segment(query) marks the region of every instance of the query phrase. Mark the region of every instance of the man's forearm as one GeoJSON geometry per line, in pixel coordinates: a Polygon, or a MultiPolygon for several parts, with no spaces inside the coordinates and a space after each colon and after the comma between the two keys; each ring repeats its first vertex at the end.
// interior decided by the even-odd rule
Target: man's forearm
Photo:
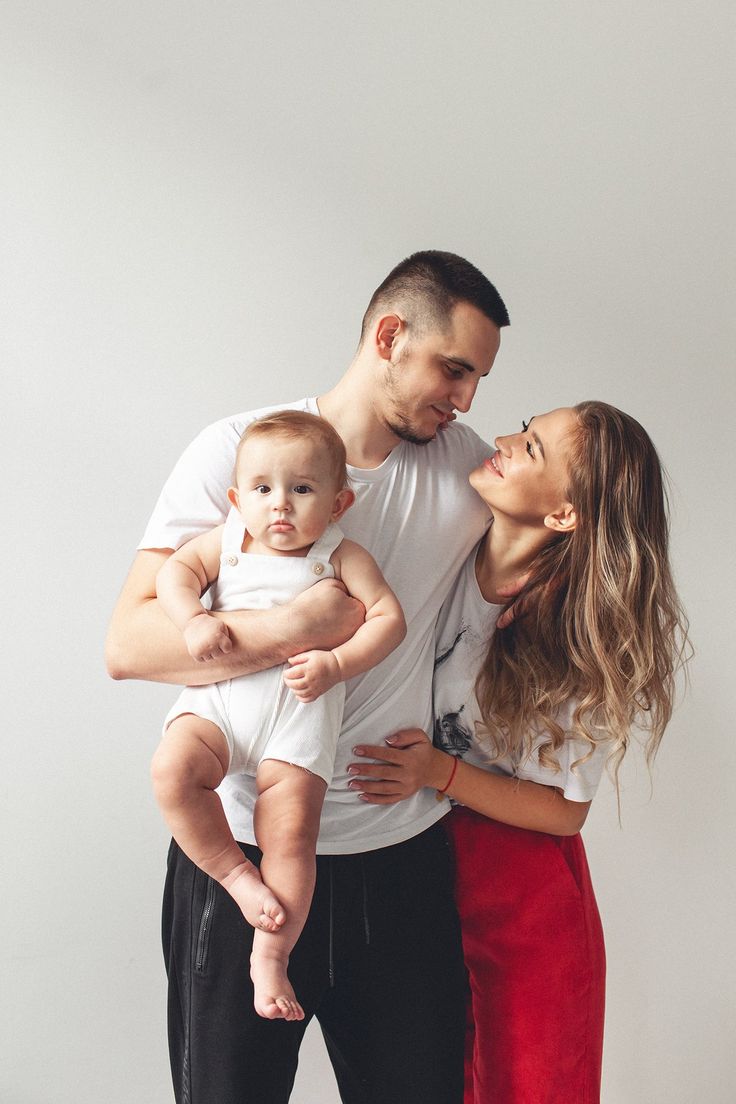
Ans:
{"type": "Polygon", "coordinates": [[[106,661],[109,674],[116,679],[138,679],[182,685],[204,685],[271,667],[308,648],[332,649],[351,637],[362,623],[365,611],[360,603],[346,595],[341,584],[334,580],[323,581],[311,587],[289,604],[262,610],[246,610],[215,614],[226,622],[234,645],[232,652],[215,660],[200,662],[189,657],[182,634],[174,625],[158,603],[155,587],[156,575],[170,553],[166,550],[143,550],[137,554],[114,611],[106,643],[106,661]]]}
{"type": "Polygon", "coordinates": [[[116,679],[137,679],[181,685],[201,685],[224,680],[280,664],[305,645],[295,638],[300,627],[299,620],[289,616],[288,607],[276,607],[266,610],[219,613],[215,615],[227,623],[234,645],[232,652],[216,660],[204,662],[195,661],[188,653],[181,633],[173,624],[154,599],[150,599],[125,618],[113,618],[106,646],[106,658],[109,675],[116,679]]]}

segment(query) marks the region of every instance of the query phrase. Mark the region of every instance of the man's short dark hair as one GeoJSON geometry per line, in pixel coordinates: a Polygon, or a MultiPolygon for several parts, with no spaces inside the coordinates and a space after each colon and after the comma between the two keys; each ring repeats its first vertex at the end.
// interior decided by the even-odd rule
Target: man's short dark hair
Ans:
{"type": "Polygon", "coordinates": [[[444,332],[449,328],[452,309],[458,302],[467,302],[474,306],[499,328],[509,325],[509,316],[504,303],[494,285],[472,264],[456,254],[434,250],[413,253],[395,267],[373,294],[363,319],[361,334],[361,344],[377,316],[399,309],[406,321],[410,331],[416,335],[434,331],[444,332]]]}

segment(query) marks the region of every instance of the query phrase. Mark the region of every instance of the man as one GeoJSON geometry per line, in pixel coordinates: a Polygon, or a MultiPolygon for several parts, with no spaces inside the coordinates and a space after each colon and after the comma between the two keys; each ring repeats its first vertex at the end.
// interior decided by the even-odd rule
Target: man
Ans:
{"type": "MultiPolygon", "coordinates": [[[[455,1104],[462,1099],[464,977],[446,841],[439,823],[447,805],[426,790],[397,805],[373,807],[351,790],[347,768],[355,743],[375,743],[399,728],[417,725],[430,729],[434,621],[462,563],[488,524],[487,510],[468,485],[467,475],[489,452],[468,427],[452,425],[457,413],[469,410],[478,384],[493,366],[508,313],[494,286],[468,262],[452,254],[433,251],[415,254],[397,266],[375,292],[365,314],[358,353],[342,379],[326,395],[292,404],[327,418],[345,440],[355,504],[340,522],[348,537],[369,548],[401,602],[409,629],[404,643],[381,665],[349,684],[333,782],[325,799],[318,850],[318,879],[310,917],[291,958],[290,973],[307,1018],[289,1023],[259,1019],[253,1012],[247,971],[252,932],[227,894],[172,846],[164,907],[164,940],[169,978],[170,1049],[177,1101],[195,1104],[286,1104],[293,1083],[299,1043],[311,1014],[320,1020],[344,1104],[455,1104]]],[[[237,442],[246,424],[265,410],[236,416],[211,426],[186,450],[161,494],[113,617],[107,646],[111,675],[195,684],[228,678],[282,662],[307,647],[334,647],[356,631],[360,611],[335,585],[313,586],[289,608],[223,614],[236,644],[231,654],[202,668],[188,658],[179,635],[155,602],[155,573],[174,548],[223,520],[237,442]]],[[[253,862],[258,860],[251,819],[256,790],[252,777],[228,777],[219,792],[233,833],[253,862]]]]}

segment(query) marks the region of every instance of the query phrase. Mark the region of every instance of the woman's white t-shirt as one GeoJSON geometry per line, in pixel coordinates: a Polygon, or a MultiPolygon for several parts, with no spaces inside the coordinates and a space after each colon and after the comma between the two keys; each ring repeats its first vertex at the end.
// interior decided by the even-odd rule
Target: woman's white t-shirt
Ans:
{"type": "MultiPolygon", "coordinates": [[[[475,692],[475,683],[502,607],[489,603],[484,599],[477,582],[475,571],[476,547],[467,559],[454,589],[443,605],[438,619],[434,682],[434,744],[470,764],[505,775],[556,787],[571,801],[588,802],[595,794],[611,747],[607,740],[600,741],[588,761],[572,766],[588,754],[591,745],[586,741],[569,738],[556,754],[560,765],[559,772],[540,764],[537,749],[550,738],[543,732],[535,739],[528,755],[514,759],[509,757],[495,758],[480,712],[475,692]]],[[[574,701],[557,718],[563,729],[570,730],[574,701]]]]}

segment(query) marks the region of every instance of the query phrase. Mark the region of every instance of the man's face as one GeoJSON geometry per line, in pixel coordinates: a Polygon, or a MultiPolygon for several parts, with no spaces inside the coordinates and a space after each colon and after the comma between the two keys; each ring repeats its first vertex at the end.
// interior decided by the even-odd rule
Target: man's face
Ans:
{"type": "Polygon", "coordinates": [[[398,337],[385,367],[376,404],[376,412],[385,425],[399,438],[418,444],[428,443],[454,420],[456,410],[464,413],[469,410],[480,379],[490,372],[500,345],[500,333],[498,327],[476,308],[468,303],[458,303],[452,311],[447,332],[432,332],[411,341],[406,334],[398,337]]]}

